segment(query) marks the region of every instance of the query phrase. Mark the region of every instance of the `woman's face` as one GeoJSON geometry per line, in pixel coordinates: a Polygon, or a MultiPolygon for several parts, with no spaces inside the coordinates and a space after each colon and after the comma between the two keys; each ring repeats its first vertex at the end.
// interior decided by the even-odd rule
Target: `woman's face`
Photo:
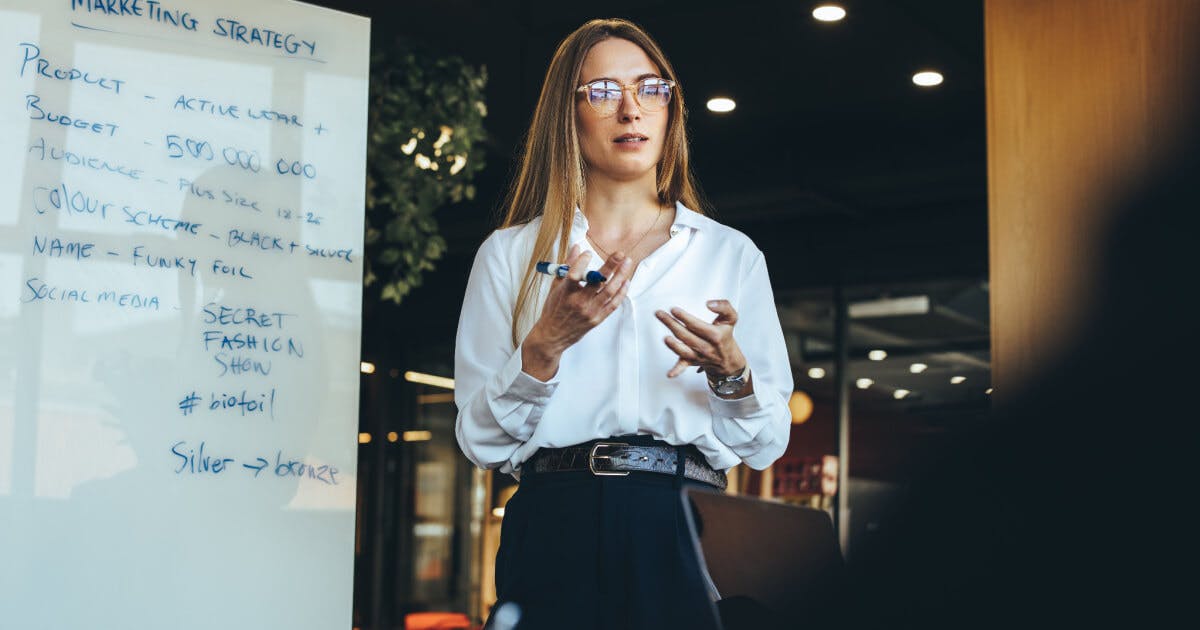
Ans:
{"type": "MultiPolygon", "coordinates": [[[[646,111],[640,108],[631,88],[624,91],[616,113],[605,116],[596,111],[588,102],[586,94],[578,93],[576,107],[578,137],[582,154],[589,170],[619,181],[628,181],[655,175],[655,167],[662,153],[670,106],[664,107],[657,111],[646,111]]],[[[660,71],[639,46],[625,39],[611,38],[594,45],[582,64],[580,86],[599,79],[610,79],[622,85],[630,85],[648,77],[661,77],[660,71]]]]}

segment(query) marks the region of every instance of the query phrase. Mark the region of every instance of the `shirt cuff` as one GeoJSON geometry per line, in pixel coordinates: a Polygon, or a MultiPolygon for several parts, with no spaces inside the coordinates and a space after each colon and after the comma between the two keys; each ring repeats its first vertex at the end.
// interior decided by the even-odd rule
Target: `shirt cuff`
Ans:
{"type": "Polygon", "coordinates": [[[522,346],[518,346],[501,372],[502,383],[507,384],[506,395],[514,396],[524,401],[534,403],[545,403],[556,389],[560,381],[556,375],[547,381],[541,381],[523,371],[523,361],[522,346]]]}
{"type": "Polygon", "coordinates": [[[557,379],[543,382],[523,372],[521,350],[519,346],[494,378],[490,386],[491,410],[497,424],[507,433],[515,439],[522,442],[527,441],[531,438],[545,408],[559,383],[557,379]]]}
{"type": "Polygon", "coordinates": [[[719,396],[709,387],[708,392],[708,398],[710,409],[716,416],[727,418],[747,418],[762,413],[763,405],[755,392],[739,398],[727,399],[719,396]]]}

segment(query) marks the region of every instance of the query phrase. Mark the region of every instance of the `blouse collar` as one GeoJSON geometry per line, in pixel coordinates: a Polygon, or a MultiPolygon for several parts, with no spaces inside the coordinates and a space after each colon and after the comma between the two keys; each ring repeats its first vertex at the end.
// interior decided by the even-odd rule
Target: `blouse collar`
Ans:
{"type": "MultiPolygon", "coordinates": [[[[699,231],[708,219],[702,215],[687,207],[682,202],[676,201],[675,206],[675,219],[670,229],[670,235],[674,236],[684,228],[691,228],[699,231]]],[[[587,218],[577,205],[574,211],[571,234],[571,241],[582,240],[589,228],[587,218]]]]}

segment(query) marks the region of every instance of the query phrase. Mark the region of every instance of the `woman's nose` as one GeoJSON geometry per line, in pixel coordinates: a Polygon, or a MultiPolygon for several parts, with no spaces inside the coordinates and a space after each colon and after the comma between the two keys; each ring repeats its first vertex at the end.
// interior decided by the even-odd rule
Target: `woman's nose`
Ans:
{"type": "Polygon", "coordinates": [[[628,122],[640,119],[641,110],[632,89],[623,89],[618,111],[618,117],[621,122],[628,122]]]}

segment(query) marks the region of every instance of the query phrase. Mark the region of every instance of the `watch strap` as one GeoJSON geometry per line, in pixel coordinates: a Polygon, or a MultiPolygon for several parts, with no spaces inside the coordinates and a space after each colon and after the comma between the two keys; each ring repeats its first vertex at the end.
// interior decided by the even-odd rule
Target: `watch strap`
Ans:
{"type": "Polygon", "coordinates": [[[749,374],[750,370],[748,362],[745,367],[740,372],[714,379],[706,373],[706,377],[710,388],[716,391],[723,385],[734,381],[738,382],[741,386],[745,386],[745,381],[749,374]]]}

